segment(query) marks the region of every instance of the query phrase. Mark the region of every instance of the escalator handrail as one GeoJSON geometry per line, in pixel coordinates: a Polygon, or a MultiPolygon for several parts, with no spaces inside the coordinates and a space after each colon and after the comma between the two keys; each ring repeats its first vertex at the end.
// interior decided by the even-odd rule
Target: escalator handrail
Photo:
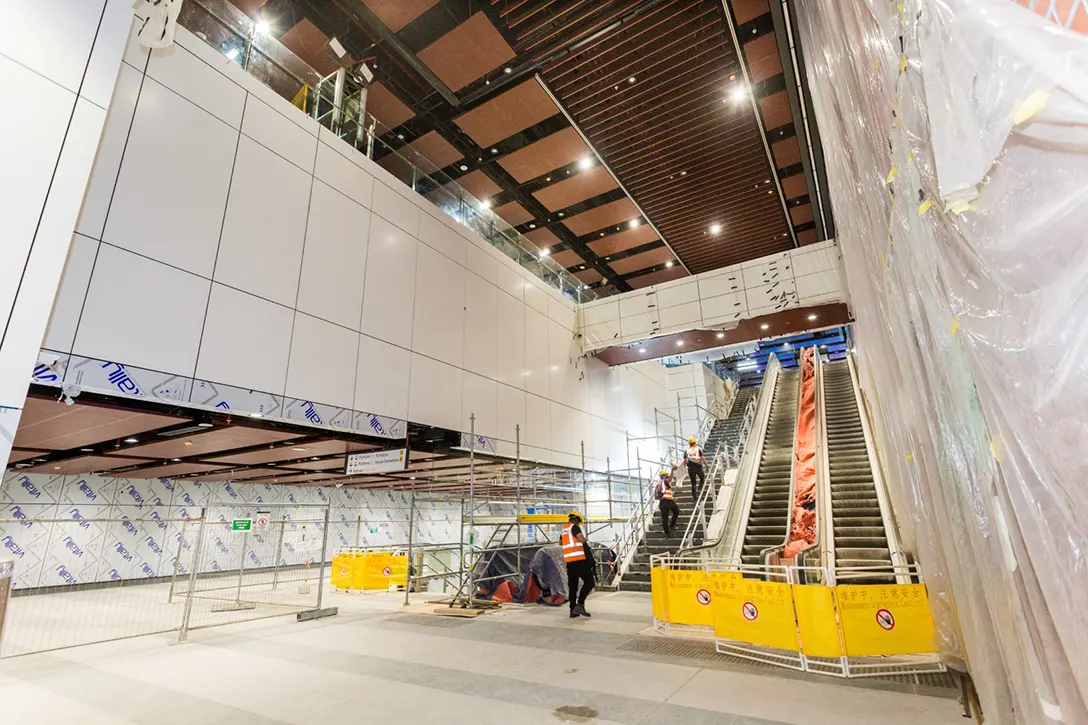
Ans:
{"type": "Polygon", "coordinates": [[[766,548],[760,552],[760,561],[765,564],[773,553],[781,553],[789,543],[793,514],[793,509],[796,492],[796,455],[798,439],[798,426],[803,399],[801,387],[803,380],[803,369],[800,363],[800,355],[798,355],[797,398],[794,415],[793,440],[791,451],[791,459],[789,493],[787,498],[788,506],[783,540],[781,544],[766,548]]]}
{"type": "Polygon", "coordinates": [[[777,355],[770,354],[759,396],[754,419],[750,427],[730,499],[727,516],[721,531],[714,541],[685,550],[684,554],[712,550],[727,545],[726,560],[732,561],[738,550],[738,540],[743,540],[744,529],[750,509],[752,495],[762,455],[770,413],[781,368],[777,355]]]}

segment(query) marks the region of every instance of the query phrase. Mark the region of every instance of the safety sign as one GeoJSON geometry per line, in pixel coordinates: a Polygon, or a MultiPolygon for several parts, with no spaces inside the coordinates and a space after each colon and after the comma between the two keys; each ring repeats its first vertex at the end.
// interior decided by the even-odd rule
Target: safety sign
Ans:
{"type": "Polygon", "coordinates": [[[895,627],[895,619],[891,612],[886,609],[879,609],[876,614],[876,619],[879,626],[886,631],[892,631],[895,627]]]}
{"type": "Polygon", "coordinates": [[[256,528],[263,529],[267,527],[269,523],[269,518],[268,514],[264,513],[258,513],[255,522],[256,528]]]}
{"type": "Polygon", "coordinates": [[[389,567],[385,567],[382,572],[383,576],[391,576],[393,570],[389,567]]]}
{"type": "Polygon", "coordinates": [[[752,602],[745,602],[742,608],[742,613],[746,620],[751,621],[755,621],[759,615],[758,609],[752,602]]]}

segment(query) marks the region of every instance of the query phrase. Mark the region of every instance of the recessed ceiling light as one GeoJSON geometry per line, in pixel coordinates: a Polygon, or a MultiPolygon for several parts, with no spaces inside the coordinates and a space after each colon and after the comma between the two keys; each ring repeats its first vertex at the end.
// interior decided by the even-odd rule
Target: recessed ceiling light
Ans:
{"type": "Polygon", "coordinates": [[[546,182],[551,182],[551,177],[549,176],[550,177],[546,177],[546,182]]]}
{"type": "Polygon", "coordinates": [[[639,351],[639,353],[645,353],[646,351],[646,349],[644,348],[640,348],[639,351]]]}
{"type": "Polygon", "coordinates": [[[311,457],[311,460],[319,460],[319,457],[315,456],[311,457]]]}
{"type": "Polygon", "coordinates": [[[174,462],[179,462],[182,460],[179,458],[175,458],[177,457],[170,459],[174,462]]]}
{"type": "Polygon", "coordinates": [[[463,164],[459,167],[461,171],[467,171],[469,167],[466,165],[463,164]]]}
{"type": "Polygon", "coordinates": [[[725,336],[726,335],[722,332],[718,332],[716,336],[718,339],[723,339],[725,336]]]}
{"type": "Polygon", "coordinates": [[[685,171],[681,171],[680,174],[682,176],[686,176],[687,173],[686,170],[685,171]]]}
{"type": "Polygon", "coordinates": [[[488,86],[491,84],[490,78],[485,80],[485,85],[488,86]]]}
{"type": "Polygon", "coordinates": [[[264,414],[258,413],[251,413],[250,412],[249,417],[256,418],[262,418],[264,414]]]}
{"type": "Polygon", "coordinates": [[[673,266],[673,262],[674,261],[670,260],[665,263],[665,267],[667,268],[671,268],[673,266]]]}
{"type": "Polygon", "coordinates": [[[410,480],[416,480],[416,477],[414,476],[410,476],[410,480]]]}
{"type": "Polygon", "coordinates": [[[291,450],[298,452],[305,452],[307,449],[304,447],[295,447],[291,450]]]}
{"type": "Polygon", "coordinates": [[[93,452],[94,449],[92,448],[80,448],[81,452],[93,452]]]}
{"type": "Polygon", "coordinates": [[[497,155],[499,152],[500,151],[496,148],[492,148],[491,151],[491,152],[493,155],[497,155]]]}
{"type": "Polygon", "coordinates": [[[505,67],[504,69],[504,73],[507,74],[511,74],[513,71],[514,70],[510,67],[505,67]]]}
{"type": "Polygon", "coordinates": [[[54,470],[58,471],[61,470],[61,466],[57,465],[55,467],[54,465],[54,470]]]}
{"type": "Polygon", "coordinates": [[[404,140],[405,137],[404,134],[397,134],[397,138],[400,140],[404,140]]]}
{"type": "Polygon", "coordinates": [[[808,321],[812,321],[816,320],[818,316],[815,314],[809,314],[808,317],[808,321]]]}
{"type": "Polygon", "coordinates": [[[768,193],[769,195],[773,195],[773,190],[769,190],[768,193]]]}
{"type": "Polygon", "coordinates": [[[640,220],[636,218],[637,219],[633,219],[628,222],[628,227],[632,229],[633,229],[637,228],[640,224],[640,220]]]}
{"type": "Polygon", "coordinates": [[[529,226],[530,229],[534,229],[536,228],[536,224],[535,223],[531,223],[529,226]]]}
{"type": "Polygon", "coordinates": [[[558,215],[559,217],[563,217],[565,216],[564,212],[559,212],[558,215]]]}
{"type": "Polygon", "coordinates": [[[760,329],[763,330],[768,330],[769,328],[769,324],[765,323],[760,325],[760,329]]]}
{"type": "Polygon", "coordinates": [[[123,440],[125,441],[123,442],[131,444],[138,443],[138,439],[134,437],[130,437],[123,440]]]}
{"type": "Polygon", "coordinates": [[[199,422],[201,423],[197,423],[197,427],[204,428],[214,427],[213,426],[214,424],[210,422],[199,422]]]}
{"type": "Polygon", "coordinates": [[[629,77],[628,82],[629,84],[633,84],[637,81],[637,77],[636,76],[633,76],[629,77]]]}
{"type": "Polygon", "coordinates": [[[682,347],[684,345],[684,341],[682,340],[678,340],[676,344],[678,347],[682,347]]]}
{"type": "Polygon", "coordinates": [[[715,223],[710,226],[709,230],[711,234],[719,234],[722,230],[722,225],[715,223]]]}
{"type": "Polygon", "coordinates": [[[593,165],[593,161],[591,157],[585,156],[578,161],[578,168],[582,170],[586,170],[590,169],[593,165]]]}
{"type": "Polygon", "coordinates": [[[192,441],[185,441],[184,444],[185,447],[190,447],[193,445],[192,441]]]}
{"type": "Polygon", "coordinates": [[[605,236],[605,232],[601,232],[600,235],[600,237],[604,237],[605,236]]]}

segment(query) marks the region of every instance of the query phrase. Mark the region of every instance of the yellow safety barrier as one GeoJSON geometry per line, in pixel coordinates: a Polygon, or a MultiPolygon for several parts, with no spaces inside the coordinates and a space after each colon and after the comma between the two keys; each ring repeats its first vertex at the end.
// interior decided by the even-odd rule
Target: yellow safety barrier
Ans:
{"type": "Polygon", "coordinates": [[[797,652],[799,648],[792,598],[789,585],[784,583],[745,579],[738,573],[714,572],[710,576],[716,580],[717,587],[714,593],[714,632],[717,637],[797,652]]]}
{"type": "Polygon", "coordinates": [[[697,561],[667,556],[655,557],[651,571],[652,606],[656,626],[686,625],[713,629],[719,651],[797,669],[849,677],[881,674],[897,663],[850,658],[909,656],[900,663],[906,672],[945,672],[937,656],[935,630],[924,584],[866,585],[794,585],[797,570],[791,567],[758,567],[697,561]]]}
{"type": "Polygon", "coordinates": [[[338,554],[333,560],[330,579],[332,585],[339,589],[364,590],[387,590],[391,584],[406,586],[408,573],[408,555],[395,555],[389,552],[349,552],[338,554]]]}
{"type": "Polygon", "coordinates": [[[841,585],[834,588],[847,656],[861,656],[930,653],[935,652],[935,630],[930,611],[925,586],[921,584],[899,585],[841,585]]]}

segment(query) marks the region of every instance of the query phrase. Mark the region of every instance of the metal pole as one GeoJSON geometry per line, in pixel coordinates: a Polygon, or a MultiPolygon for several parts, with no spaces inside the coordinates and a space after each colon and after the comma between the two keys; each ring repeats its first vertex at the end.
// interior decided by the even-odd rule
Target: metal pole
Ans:
{"type": "Polygon", "coordinates": [[[609,510],[608,512],[610,531],[613,526],[613,508],[610,463],[610,457],[606,457],[606,471],[608,491],[608,506],[609,510]]]}
{"type": "Polygon", "coordinates": [[[281,519],[281,524],[276,547],[274,564],[272,588],[273,591],[277,589],[280,566],[284,533],[286,525],[286,514],[281,519]]]}
{"type": "Polygon", "coordinates": [[[248,545],[248,538],[249,532],[245,531],[243,535],[243,547],[241,553],[237,587],[236,590],[236,604],[241,604],[241,592],[243,580],[245,556],[246,556],[248,545]]]}
{"type": "Polygon", "coordinates": [[[589,541],[588,500],[588,493],[585,462],[585,447],[584,440],[580,442],[581,458],[582,475],[583,493],[583,510],[586,540],[589,541]]]}
{"type": "Polygon", "coordinates": [[[344,90],[346,75],[346,68],[340,68],[336,73],[336,79],[334,89],[334,104],[331,122],[331,129],[338,137],[339,135],[343,112],[344,90]]]}
{"type": "Polygon", "coordinates": [[[361,533],[362,517],[358,515],[357,520],[357,528],[355,540],[356,541],[355,546],[360,548],[361,544],[361,533]]]}
{"type": "Polygon", "coordinates": [[[517,552],[516,556],[517,566],[517,575],[520,576],[521,566],[522,527],[520,523],[520,516],[522,511],[520,485],[520,423],[515,426],[515,467],[516,491],[517,541],[517,552]]]}
{"type": "Polygon", "coordinates": [[[474,534],[474,495],[475,473],[475,446],[476,442],[475,431],[475,415],[473,412],[470,416],[470,445],[469,492],[469,560],[467,605],[471,607],[475,595],[474,580],[474,568],[471,561],[473,556],[474,534]]]}
{"type": "Polygon", "coordinates": [[[168,604],[172,603],[173,596],[175,591],[177,575],[180,564],[180,553],[181,555],[183,541],[185,524],[183,522],[178,539],[178,546],[173,569],[171,579],[171,583],[168,595],[168,604]]]}
{"type": "Polygon", "coordinates": [[[406,579],[404,603],[405,607],[409,605],[409,594],[411,587],[411,576],[410,571],[413,565],[413,548],[412,548],[414,528],[415,502],[416,491],[413,483],[410,495],[410,502],[408,534],[408,566],[409,570],[406,574],[406,579]]]}
{"type": "Polygon", "coordinates": [[[207,508],[201,508],[200,521],[193,560],[193,564],[190,574],[187,596],[182,622],[179,631],[179,642],[186,642],[194,599],[195,585],[197,574],[200,567],[203,552],[202,547],[205,532],[206,514],[207,508]]]}
{"type": "Polygon", "coordinates": [[[460,531],[459,544],[459,567],[460,571],[459,582],[459,590],[464,590],[465,581],[464,537],[465,500],[463,494],[460,499],[460,510],[459,527],[460,531]]]}
{"type": "Polygon", "coordinates": [[[355,148],[358,149],[364,137],[365,131],[366,112],[365,111],[368,92],[366,87],[362,87],[359,92],[359,98],[356,122],[356,129],[355,148]]]}
{"type": "Polygon", "coordinates": [[[328,536],[329,532],[330,506],[328,503],[325,508],[324,517],[324,527],[320,557],[320,569],[319,573],[317,602],[316,609],[319,610],[322,608],[324,585],[324,577],[328,536]]]}

